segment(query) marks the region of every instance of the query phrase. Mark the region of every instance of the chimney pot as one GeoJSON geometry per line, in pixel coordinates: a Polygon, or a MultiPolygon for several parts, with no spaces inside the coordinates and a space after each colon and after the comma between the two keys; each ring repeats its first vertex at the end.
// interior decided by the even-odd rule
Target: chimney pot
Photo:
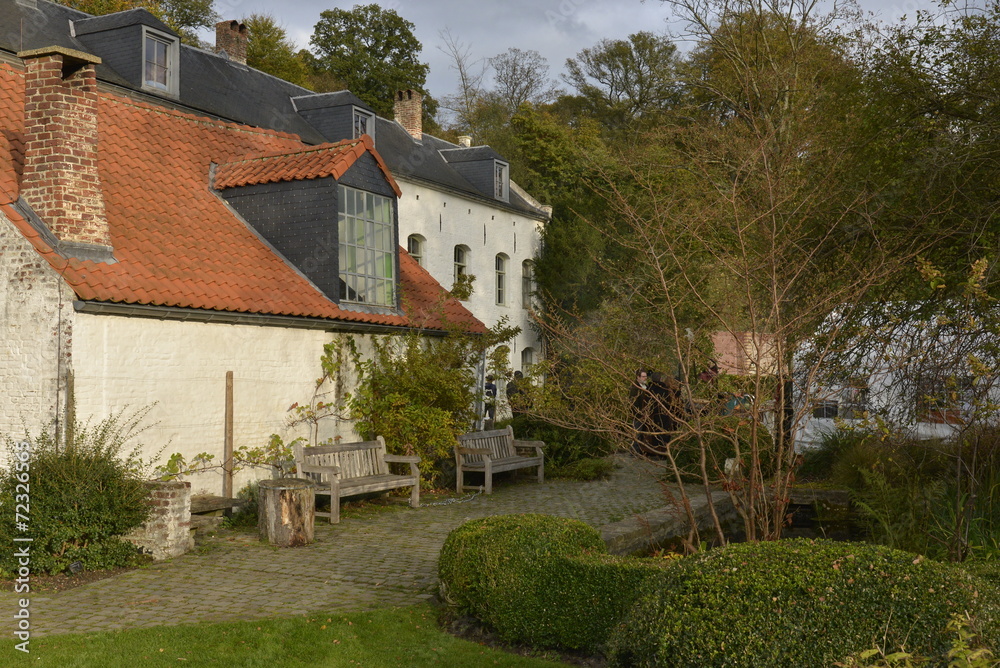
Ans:
{"type": "Polygon", "coordinates": [[[467,148],[471,147],[471,136],[466,135],[458,136],[458,141],[460,146],[467,148]]]}
{"type": "Polygon", "coordinates": [[[236,20],[224,20],[216,24],[216,53],[224,51],[230,60],[245,65],[247,61],[248,37],[246,25],[236,20]]]}
{"type": "Polygon", "coordinates": [[[395,96],[394,103],[394,118],[414,139],[422,140],[422,96],[416,91],[408,89],[404,91],[398,91],[395,96]]]}

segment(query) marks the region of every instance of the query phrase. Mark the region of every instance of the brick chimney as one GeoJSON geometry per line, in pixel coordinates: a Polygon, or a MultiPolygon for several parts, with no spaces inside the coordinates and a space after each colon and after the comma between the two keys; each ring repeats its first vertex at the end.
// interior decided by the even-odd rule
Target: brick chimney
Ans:
{"type": "Polygon", "coordinates": [[[95,65],[101,62],[100,58],[80,51],[54,46],[17,53],[25,63],[25,134],[24,167],[20,194],[61,241],[110,247],[111,242],[98,170],[98,99],[95,65]]]}
{"type": "Polygon", "coordinates": [[[235,20],[227,20],[216,23],[216,44],[215,49],[216,53],[225,51],[230,60],[243,64],[247,63],[248,36],[246,25],[235,20]]]}
{"type": "Polygon", "coordinates": [[[404,91],[397,91],[394,101],[394,118],[414,139],[422,140],[422,96],[417,92],[409,89],[404,91]]]}

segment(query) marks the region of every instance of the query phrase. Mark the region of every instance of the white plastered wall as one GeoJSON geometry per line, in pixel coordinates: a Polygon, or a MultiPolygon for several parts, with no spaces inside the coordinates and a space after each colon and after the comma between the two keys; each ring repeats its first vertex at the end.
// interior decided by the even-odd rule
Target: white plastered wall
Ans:
{"type": "MultiPolygon", "coordinates": [[[[234,448],[264,446],[273,432],[286,439],[308,435],[306,427],[288,428],[289,408],[293,403],[307,404],[313,394],[316,379],[321,376],[320,360],[324,344],[345,335],[316,330],[233,324],[221,324],[106,315],[78,314],[74,338],[75,393],[77,417],[101,420],[127,406],[134,409],[153,405],[144,423],[152,425],[140,438],[147,458],[158,454],[161,462],[176,452],[188,459],[204,451],[215,455],[216,463],[222,460],[225,433],[226,371],[233,371],[234,448]]],[[[222,494],[222,473],[214,472],[191,476],[192,492],[222,494]]],[[[321,439],[339,435],[350,441],[355,437],[350,424],[331,419],[322,422],[321,439]]],[[[243,470],[234,477],[234,492],[250,480],[270,475],[267,470],[243,470]]],[[[354,335],[362,354],[368,349],[368,338],[354,335]]],[[[348,369],[345,387],[354,383],[353,376],[348,369]]]]}
{"type": "Polygon", "coordinates": [[[542,222],[477,200],[431,188],[418,182],[397,178],[403,194],[399,199],[399,244],[405,248],[410,234],[417,234],[425,239],[421,264],[445,289],[450,288],[454,280],[454,248],[458,244],[469,248],[467,273],[475,275],[474,293],[464,305],[487,326],[492,326],[507,315],[510,325],[520,326],[521,332],[510,345],[512,368],[521,369],[521,352],[528,347],[533,348],[536,361],[541,353],[541,341],[522,302],[522,263],[535,257],[540,249],[542,222]],[[499,252],[508,255],[505,304],[496,304],[496,257],[499,252]]]}

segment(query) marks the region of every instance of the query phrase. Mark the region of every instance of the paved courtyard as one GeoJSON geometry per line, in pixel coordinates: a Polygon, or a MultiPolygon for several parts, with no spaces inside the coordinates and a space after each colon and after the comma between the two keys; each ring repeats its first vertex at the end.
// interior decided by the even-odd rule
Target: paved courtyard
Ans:
{"type": "MultiPolygon", "coordinates": [[[[537,512],[578,519],[597,528],[664,505],[664,494],[649,465],[621,455],[611,480],[590,482],[554,480],[539,485],[528,477],[496,486],[491,496],[479,495],[468,501],[410,509],[406,506],[346,517],[336,526],[318,518],[314,543],[306,547],[278,549],[258,541],[255,535],[224,532],[213,538],[199,538],[197,550],[181,557],[62,592],[30,595],[33,637],[61,633],[85,633],[114,629],[298,615],[314,612],[352,611],[413,604],[435,596],[438,553],[449,531],[468,520],[498,514],[537,512]]],[[[3,591],[0,598],[5,609],[13,612],[18,595],[3,591]]],[[[4,614],[5,624],[10,625],[11,614],[4,614]]]]}

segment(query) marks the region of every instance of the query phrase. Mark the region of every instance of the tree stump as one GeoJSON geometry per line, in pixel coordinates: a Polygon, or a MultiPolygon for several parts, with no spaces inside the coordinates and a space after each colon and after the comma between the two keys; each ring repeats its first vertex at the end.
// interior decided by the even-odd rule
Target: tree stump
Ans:
{"type": "Polygon", "coordinates": [[[263,480],[259,482],[258,506],[258,530],[261,537],[265,537],[273,545],[288,547],[307,545],[313,541],[314,533],[315,506],[314,485],[310,480],[292,478],[272,480],[263,480]]]}

